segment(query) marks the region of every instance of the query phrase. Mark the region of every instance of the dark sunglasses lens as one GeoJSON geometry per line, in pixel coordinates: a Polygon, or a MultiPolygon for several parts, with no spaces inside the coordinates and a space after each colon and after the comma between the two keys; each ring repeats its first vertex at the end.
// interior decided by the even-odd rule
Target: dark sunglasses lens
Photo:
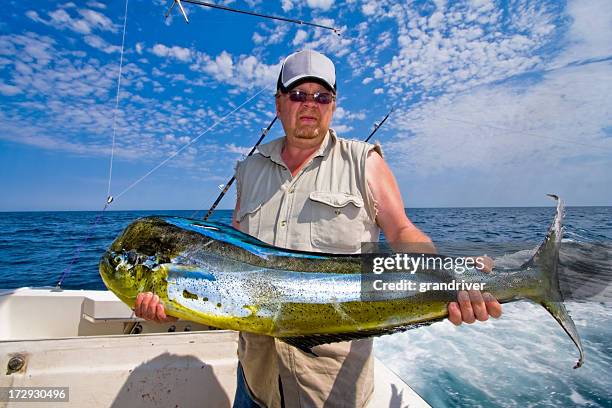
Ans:
{"type": "Polygon", "coordinates": [[[296,91],[298,92],[290,92],[289,95],[289,99],[294,102],[305,102],[307,99],[307,94],[302,92],[296,91]]]}
{"type": "Polygon", "coordinates": [[[333,95],[330,93],[321,93],[309,94],[305,92],[299,91],[293,91],[289,93],[289,99],[294,102],[298,102],[302,103],[307,101],[309,95],[313,95],[313,100],[320,104],[330,104],[333,100],[333,95]]]}
{"type": "Polygon", "coordinates": [[[318,93],[320,94],[315,94],[314,98],[317,103],[324,104],[328,104],[332,102],[333,98],[331,94],[329,93],[318,93]]]}

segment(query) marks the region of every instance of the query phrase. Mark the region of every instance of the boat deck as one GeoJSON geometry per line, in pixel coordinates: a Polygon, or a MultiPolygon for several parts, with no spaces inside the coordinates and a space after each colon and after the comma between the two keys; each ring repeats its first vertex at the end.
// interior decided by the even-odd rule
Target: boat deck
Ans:
{"type": "MultiPolygon", "coordinates": [[[[185,321],[163,324],[146,322],[134,317],[132,311],[111,293],[104,291],[86,291],[19,288],[15,290],[0,290],[0,365],[7,375],[0,376],[0,387],[69,387],[69,402],[44,403],[44,406],[74,407],[175,407],[229,407],[232,403],[236,385],[237,347],[237,332],[225,330],[210,330],[208,327],[185,321]]],[[[428,407],[427,403],[380,361],[375,361],[375,394],[370,402],[370,407],[428,407]]],[[[7,406],[24,407],[31,404],[20,402],[0,402],[0,407],[7,406]]]]}

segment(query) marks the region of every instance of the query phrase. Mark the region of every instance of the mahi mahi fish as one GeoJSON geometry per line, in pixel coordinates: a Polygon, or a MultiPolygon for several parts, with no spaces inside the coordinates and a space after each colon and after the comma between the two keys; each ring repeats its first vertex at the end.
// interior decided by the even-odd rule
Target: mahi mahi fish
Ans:
{"type": "MultiPolygon", "coordinates": [[[[134,306],[137,295],[142,292],[153,292],[160,297],[168,315],[224,329],[231,329],[272,336],[311,354],[317,345],[394,333],[430,324],[448,317],[447,305],[458,297],[454,290],[402,291],[368,297],[363,290],[362,256],[296,251],[271,246],[225,224],[171,216],[153,216],[139,219],[130,224],[103,255],[99,269],[105,285],[130,307],[134,306]]],[[[486,290],[503,303],[519,300],[530,300],[543,306],[557,321],[578,348],[579,358],[574,368],[582,366],[584,353],[578,332],[562,301],[557,275],[558,253],[562,235],[563,202],[553,195],[557,202],[557,213],[544,240],[530,260],[518,268],[485,274],[475,269],[466,272],[460,277],[464,282],[484,282],[486,290]]],[[[449,282],[457,277],[451,270],[428,270],[417,273],[402,273],[401,279],[414,281],[449,282]]]]}

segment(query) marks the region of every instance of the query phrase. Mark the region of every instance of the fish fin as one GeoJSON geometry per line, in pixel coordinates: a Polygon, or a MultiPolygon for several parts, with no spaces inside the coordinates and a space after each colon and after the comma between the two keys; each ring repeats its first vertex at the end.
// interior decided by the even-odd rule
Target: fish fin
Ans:
{"type": "Polygon", "coordinates": [[[313,356],[317,356],[312,349],[318,345],[339,342],[356,340],[379,336],[392,334],[432,324],[439,320],[431,320],[433,321],[422,322],[387,328],[379,329],[371,329],[345,333],[319,334],[285,337],[277,338],[282,341],[304,352],[313,356]]]}
{"type": "Polygon", "coordinates": [[[584,352],[578,332],[572,319],[562,302],[547,302],[545,301],[540,303],[557,321],[572,340],[578,349],[579,353],[579,358],[573,368],[578,368],[582,366],[584,362],[584,352]]]}
{"type": "Polygon", "coordinates": [[[550,197],[557,201],[557,209],[555,217],[543,242],[538,248],[534,256],[522,266],[525,268],[534,267],[538,269],[542,275],[542,282],[543,286],[540,294],[528,297],[533,301],[542,305],[555,319],[561,326],[577,347],[579,352],[579,358],[574,367],[575,368],[582,366],[584,359],[584,352],[578,332],[572,319],[564,306],[562,293],[559,284],[558,272],[559,252],[563,231],[562,223],[564,215],[564,210],[563,201],[556,195],[549,194],[550,197]]]}

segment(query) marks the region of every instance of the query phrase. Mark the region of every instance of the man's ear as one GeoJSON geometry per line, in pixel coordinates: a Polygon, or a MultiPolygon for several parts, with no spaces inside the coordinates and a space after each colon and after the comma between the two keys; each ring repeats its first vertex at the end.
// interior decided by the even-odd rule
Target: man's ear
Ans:
{"type": "Polygon", "coordinates": [[[276,116],[279,116],[280,114],[280,96],[278,95],[276,95],[275,98],[276,116]]]}

